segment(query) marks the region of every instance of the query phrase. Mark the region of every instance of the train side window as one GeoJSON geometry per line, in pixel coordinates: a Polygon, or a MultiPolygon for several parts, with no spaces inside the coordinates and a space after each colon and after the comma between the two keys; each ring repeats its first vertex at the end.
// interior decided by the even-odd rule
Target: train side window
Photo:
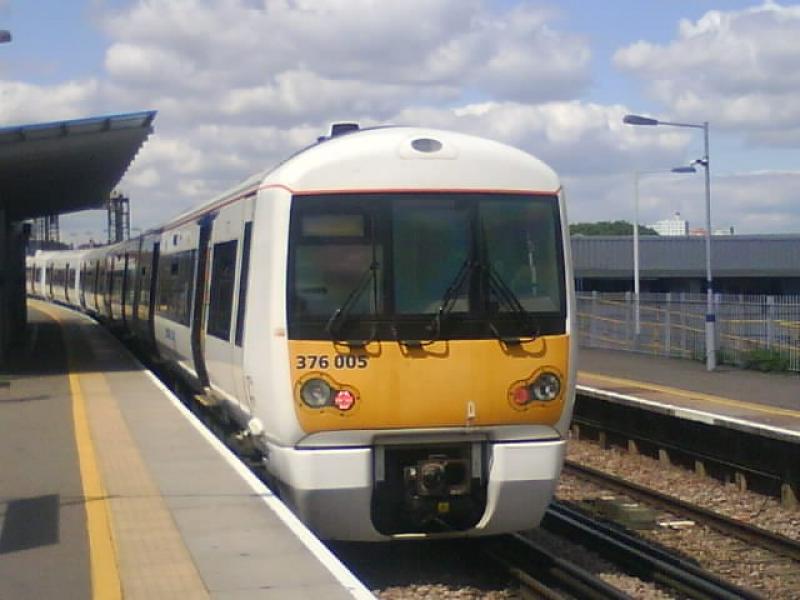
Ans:
{"type": "Polygon", "coordinates": [[[83,289],[85,295],[87,292],[91,294],[94,293],[95,287],[96,273],[96,269],[91,264],[87,263],[84,267],[84,273],[81,280],[81,285],[83,289]]]}
{"type": "Polygon", "coordinates": [[[211,274],[208,321],[206,330],[208,334],[226,341],[230,339],[230,332],[235,275],[237,246],[237,240],[232,240],[215,244],[213,248],[213,254],[211,274]]]}
{"type": "Polygon", "coordinates": [[[190,321],[196,250],[191,250],[169,255],[162,256],[159,265],[158,279],[159,285],[157,294],[156,311],[158,315],[184,325],[188,326],[190,321]]]}
{"type": "Polygon", "coordinates": [[[248,278],[250,257],[250,253],[252,229],[252,222],[245,223],[242,250],[242,261],[240,273],[235,336],[235,345],[242,346],[243,340],[248,278]]]}
{"type": "Polygon", "coordinates": [[[125,304],[129,309],[133,307],[137,298],[136,297],[136,285],[137,263],[137,256],[133,254],[129,254],[126,261],[125,284],[125,304]]]}

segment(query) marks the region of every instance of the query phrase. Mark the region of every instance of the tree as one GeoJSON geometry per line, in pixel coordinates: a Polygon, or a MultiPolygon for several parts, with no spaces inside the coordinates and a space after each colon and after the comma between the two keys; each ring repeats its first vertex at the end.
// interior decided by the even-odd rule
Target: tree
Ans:
{"type": "MultiPolygon", "coordinates": [[[[591,223],[578,223],[570,224],[569,228],[571,235],[597,236],[633,236],[633,224],[623,220],[619,220],[612,222],[606,221],[591,223]]],[[[659,235],[656,231],[640,224],[639,231],[639,235],[659,235]]]]}

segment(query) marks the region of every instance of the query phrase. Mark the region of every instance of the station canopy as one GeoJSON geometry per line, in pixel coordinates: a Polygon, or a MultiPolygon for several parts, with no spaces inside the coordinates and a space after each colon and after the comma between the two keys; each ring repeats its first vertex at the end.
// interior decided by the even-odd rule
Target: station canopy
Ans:
{"type": "Polygon", "coordinates": [[[0,128],[0,210],[5,210],[7,221],[17,221],[44,216],[104,207],[113,189],[122,177],[141,146],[152,131],[152,124],[157,111],[140,112],[45,123],[0,128]]]}

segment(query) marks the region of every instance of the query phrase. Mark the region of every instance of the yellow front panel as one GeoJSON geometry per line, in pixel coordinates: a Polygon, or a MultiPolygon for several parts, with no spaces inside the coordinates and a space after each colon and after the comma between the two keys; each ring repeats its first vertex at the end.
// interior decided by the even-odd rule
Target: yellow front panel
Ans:
{"type": "Polygon", "coordinates": [[[389,341],[371,343],[366,349],[350,348],[327,341],[289,341],[296,412],[301,426],[307,433],[338,429],[381,429],[414,427],[479,426],[516,424],[554,424],[559,420],[567,386],[569,335],[544,337],[513,347],[505,347],[497,340],[457,340],[437,342],[422,349],[411,349],[389,341]],[[561,393],[557,399],[548,403],[534,402],[523,407],[513,404],[509,393],[514,383],[526,381],[543,368],[558,374],[562,379],[561,393]],[[340,411],[332,407],[317,409],[309,408],[300,399],[299,391],[302,383],[312,377],[321,377],[334,387],[351,390],[356,396],[355,406],[350,411],[340,411]]]}

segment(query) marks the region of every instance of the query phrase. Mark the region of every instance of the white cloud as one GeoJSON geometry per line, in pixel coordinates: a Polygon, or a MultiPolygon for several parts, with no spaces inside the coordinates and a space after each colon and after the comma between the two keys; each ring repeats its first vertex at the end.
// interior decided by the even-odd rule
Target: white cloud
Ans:
{"type": "Polygon", "coordinates": [[[401,111],[394,121],[400,124],[412,124],[456,129],[496,139],[522,148],[541,158],[563,174],[580,175],[623,171],[681,163],[687,138],[685,134],[667,130],[654,131],[652,135],[642,136],[635,129],[622,124],[622,117],[628,110],[622,106],[607,106],[576,101],[535,104],[524,104],[512,102],[493,102],[468,105],[454,109],[412,108],[401,111]]]}
{"type": "Polygon", "coordinates": [[[50,86],[36,85],[20,82],[0,81],[0,98],[2,98],[2,109],[5,115],[3,121],[19,124],[41,121],[49,121],[70,118],[80,115],[85,116],[92,113],[100,104],[98,97],[101,86],[97,80],[91,79],[82,81],[72,81],[50,86]]]}
{"type": "MultiPolygon", "coordinates": [[[[548,162],[564,177],[572,220],[631,219],[631,171],[680,165],[697,136],[680,129],[628,127],[620,121],[630,107],[586,101],[591,53],[588,38],[559,28],[558,14],[523,0],[513,6],[482,0],[145,0],[125,4],[94,0],[94,17],[109,38],[102,76],[48,86],[0,81],[4,110],[18,123],[156,108],[155,129],[120,186],[131,197],[134,224],[146,228],[209,199],[249,175],[279,161],[313,141],[335,120],[358,120],[364,125],[392,123],[448,128],[493,138],[521,147],[548,162]]],[[[617,52],[616,65],[642,77],[653,94],[666,103],[672,116],[703,120],[712,114],[714,127],[746,128],[761,144],[795,146],[800,138],[798,9],[768,4],[747,11],[710,12],[695,23],[682,22],[675,41],[664,46],[642,41],[617,52]]],[[[713,204],[734,226],[800,231],[792,206],[799,175],[764,173],[729,178],[714,176],[713,204]],[[758,200],[768,188],[775,207],[769,212],[758,200]]],[[[694,222],[702,219],[702,177],[648,180],[642,189],[643,222],[658,220],[679,209],[694,222]]]]}
{"type": "Polygon", "coordinates": [[[749,134],[751,140],[765,144],[800,145],[800,16],[800,5],[784,6],[768,1],[762,5],[737,11],[710,11],[696,22],[680,21],[677,39],[663,45],[640,41],[616,52],[615,61],[617,66],[640,77],[654,97],[665,104],[672,115],[680,118],[698,120],[713,120],[714,126],[732,129],[749,134]]]}
{"type": "MultiPolygon", "coordinates": [[[[499,14],[491,12],[481,0],[407,0],[399,4],[369,0],[296,2],[265,0],[261,9],[233,0],[202,2],[195,0],[153,0],[107,18],[107,31],[118,41],[110,48],[106,63],[112,77],[137,84],[169,81],[177,89],[190,84],[208,92],[214,89],[258,87],[273,84],[279,73],[308,71],[328,80],[361,80],[376,85],[401,85],[420,90],[428,86],[468,85],[479,94],[541,99],[564,98],[581,90],[588,82],[588,42],[578,36],[559,32],[548,26],[549,13],[524,5],[499,14]]],[[[396,105],[402,106],[403,94],[396,105]]]]}

